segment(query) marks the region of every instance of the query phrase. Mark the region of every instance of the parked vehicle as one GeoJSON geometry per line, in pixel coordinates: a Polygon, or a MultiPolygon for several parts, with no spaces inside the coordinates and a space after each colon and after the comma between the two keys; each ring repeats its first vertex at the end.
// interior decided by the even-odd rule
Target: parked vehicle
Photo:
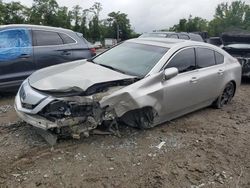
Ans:
{"type": "Polygon", "coordinates": [[[203,38],[198,34],[183,32],[177,33],[179,32],[153,32],[149,33],[145,33],[140,36],[140,38],[152,37],[169,38],[173,38],[187,40],[191,40],[195,41],[204,42],[203,38]]]}
{"type": "Polygon", "coordinates": [[[0,26],[0,91],[4,91],[15,88],[21,85],[22,81],[25,79],[35,71],[42,68],[75,60],[90,58],[95,55],[95,48],[91,49],[84,38],[79,34],[67,29],[57,28],[44,26],[28,25],[6,25],[4,26],[0,26]]]}
{"type": "Polygon", "coordinates": [[[192,32],[192,33],[200,35],[202,37],[203,41],[207,41],[209,37],[208,34],[208,32],[204,31],[198,31],[196,32],[192,32]]]}
{"type": "Polygon", "coordinates": [[[242,66],[242,76],[245,77],[250,78],[250,32],[243,32],[238,31],[234,32],[231,32],[223,33],[221,37],[222,43],[223,43],[223,47],[222,48],[234,57],[238,59],[242,66]]]}
{"type": "Polygon", "coordinates": [[[47,133],[62,134],[68,133],[77,139],[82,135],[88,136],[90,131],[98,126],[109,125],[109,130],[117,125],[117,122],[121,121],[132,127],[143,128],[150,128],[188,113],[213,104],[216,108],[221,108],[230,102],[241,83],[241,67],[238,61],[220,48],[210,44],[185,40],[160,38],[138,38],[126,41],[89,60],[80,60],[65,64],[49,67],[38,71],[25,80],[19,90],[15,100],[15,108],[19,117],[28,123],[36,127],[47,131],[47,133]]]}
{"type": "Polygon", "coordinates": [[[109,38],[105,38],[104,41],[104,46],[107,48],[109,48],[117,44],[117,40],[115,39],[109,38]]]}
{"type": "Polygon", "coordinates": [[[208,38],[207,42],[210,44],[212,44],[216,46],[221,47],[222,46],[222,42],[220,37],[212,37],[208,38]]]}
{"type": "Polygon", "coordinates": [[[100,41],[96,41],[93,45],[96,49],[102,48],[102,45],[100,41]]]}

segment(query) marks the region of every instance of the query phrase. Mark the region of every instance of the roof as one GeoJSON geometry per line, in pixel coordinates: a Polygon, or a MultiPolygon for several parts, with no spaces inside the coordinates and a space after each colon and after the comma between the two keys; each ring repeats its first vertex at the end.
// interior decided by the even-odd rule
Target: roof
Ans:
{"type": "Polygon", "coordinates": [[[149,37],[145,38],[138,38],[127,40],[133,42],[146,44],[151,45],[160,46],[170,48],[179,44],[185,43],[189,43],[190,41],[180,39],[166,38],[161,38],[155,37],[157,38],[152,37],[149,37]]]}
{"type": "Polygon", "coordinates": [[[22,28],[26,27],[31,28],[51,30],[64,31],[73,31],[69,29],[66,29],[58,27],[45,26],[39,25],[23,24],[10,24],[8,25],[2,25],[1,24],[0,29],[7,28],[22,28]]]}
{"type": "Polygon", "coordinates": [[[211,44],[203,42],[188,40],[179,39],[167,38],[157,38],[150,37],[146,38],[137,38],[128,40],[128,41],[143,44],[152,45],[164,47],[169,48],[178,49],[191,46],[201,46],[210,48],[214,50],[216,50],[222,53],[223,50],[222,49],[215,46],[211,44]]]}
{"type": "Polygon", "coordinates": [[[152,31],[154,32],[143,33],[146,34],[180,34],[193,35],[193,36],[196,35],[200,35],[198,33],[184,32],[180,32],[166,31],[152,31]]]}

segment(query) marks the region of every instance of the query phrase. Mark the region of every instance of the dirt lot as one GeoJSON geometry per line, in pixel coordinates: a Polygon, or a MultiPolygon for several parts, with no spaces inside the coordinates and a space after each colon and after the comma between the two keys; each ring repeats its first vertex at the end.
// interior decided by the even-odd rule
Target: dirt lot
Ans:
{"type": "Polygon", "coordinates": [[[220,110],[209,108],[204,109],[152,129],[145,131],[124,127],[121,131],[122,137],[108,136],[93,136],[76,141],[71,139],[61,140],[53,149],[28,125],[19,121],[15,114],[13,107],[13,95],[4,96],[0,100],[0,187],[102,187],[106,188],[113,187],[187,187],[191,188],[212,187],[230,187],[235,188],[250,187],[250,81],[243,84],[231,104],[220,110]],[[162,142],[166,142],[160,149],[156,147],[162,142]]]}

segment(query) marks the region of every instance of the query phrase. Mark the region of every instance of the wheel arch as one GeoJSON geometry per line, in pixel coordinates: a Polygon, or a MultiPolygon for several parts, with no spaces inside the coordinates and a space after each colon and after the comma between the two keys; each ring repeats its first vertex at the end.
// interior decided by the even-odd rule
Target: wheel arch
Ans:
{"type": "Polygon", "coordinates": [[[231,82],[232,82],[235,88],[233,96],[235,95],[236,91],[237,85],[235,80],[230,80],[232,81],[229,81],[226,85],[231,82]]]}

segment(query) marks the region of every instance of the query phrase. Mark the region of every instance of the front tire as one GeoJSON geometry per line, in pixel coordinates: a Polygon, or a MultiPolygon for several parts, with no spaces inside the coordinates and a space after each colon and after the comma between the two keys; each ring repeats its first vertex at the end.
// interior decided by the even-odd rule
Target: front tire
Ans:
{"type": "Polygon", "coordinates": [[[126,113],[122,116],[120,120],[127,125],[131,127],[133,127],[141,129],[147,129],[151,128],[155,126],[154,121],[155,116],[157,116],[157,112],[152,109],[154,108],[148,107],[144,107],[144,108],[132,110],[126,113]]]}
{"type": "Polygon", "coordinates": [[[234,96],[235,92],[235,88],[236,89],[234,84],[233,82],[229,82],[225,87],[225,88],[222,93],[215,102],[214,105],[215,108],[220,109],[224,106],[228,104],[229,102],[230,104],[230,102],[234,96]]]}

